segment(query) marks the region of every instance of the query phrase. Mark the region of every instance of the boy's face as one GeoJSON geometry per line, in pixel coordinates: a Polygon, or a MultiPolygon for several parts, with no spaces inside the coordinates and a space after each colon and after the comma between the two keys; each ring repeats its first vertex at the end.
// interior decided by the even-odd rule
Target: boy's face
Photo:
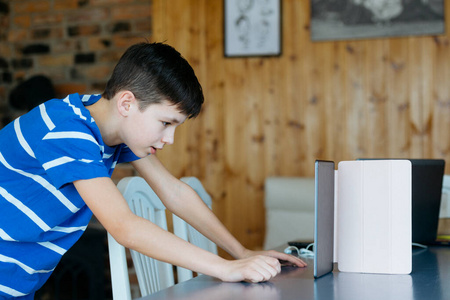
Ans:
{"type": "Polygon", "coordinates": [[[175,129],[185,121],[187,116],[179,111],[176,107],[166,100],[161,103],[155,104],[151,104],[144,111],[139,110],[137,101],[130,109],[130,114],[122,129],[122,140],[133,152],[137,156],[142,158],[154,153],[163,148],[165,144],[173,144],[175,129]]]}

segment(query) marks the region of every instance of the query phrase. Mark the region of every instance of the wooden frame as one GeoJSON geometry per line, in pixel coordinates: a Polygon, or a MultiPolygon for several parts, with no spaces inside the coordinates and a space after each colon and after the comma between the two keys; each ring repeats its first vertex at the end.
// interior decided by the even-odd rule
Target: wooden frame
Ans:
{"type": "Polygon", "coordinates": [[[279,56],[281,53],[281,0],[265,0],[261,1],[251,0],[224,0],[224,56],[229,57],[258,56],[279,56]]]}

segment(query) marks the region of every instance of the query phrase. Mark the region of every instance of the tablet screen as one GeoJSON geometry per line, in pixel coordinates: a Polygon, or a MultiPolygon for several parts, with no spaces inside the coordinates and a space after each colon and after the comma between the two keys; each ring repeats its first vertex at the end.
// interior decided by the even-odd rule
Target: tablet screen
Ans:
{"type": "Polygon", "coordinates": [[[315,163],[315,218],[314,247],[314,277],[317,278],[333,271],[334,219],[334,210],[335,166],[334,162],[317,160],[315,163]]]}

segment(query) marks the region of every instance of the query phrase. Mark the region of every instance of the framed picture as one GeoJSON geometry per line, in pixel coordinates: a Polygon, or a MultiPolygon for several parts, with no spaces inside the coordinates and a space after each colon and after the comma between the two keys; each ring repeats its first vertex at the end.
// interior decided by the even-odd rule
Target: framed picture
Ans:
{"type": "Polygon", "coordinates": [[[444,13],[444,0],[311,0],[311,39],[315,41],[371,38],[382,37],[412,36],[419,35],[432,35],[443,34],[445,30],[444,13]]]}
{"type": "Polygon", "coordinates": [[[226,57],[261,56],[277,56],[281,54],[281,0],[224,0],[224,53],[226,57]]]}

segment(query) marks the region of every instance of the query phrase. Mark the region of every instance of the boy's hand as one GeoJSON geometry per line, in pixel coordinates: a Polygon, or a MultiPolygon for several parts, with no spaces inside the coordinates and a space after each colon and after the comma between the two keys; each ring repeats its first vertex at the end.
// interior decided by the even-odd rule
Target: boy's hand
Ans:
{"type": "Polygon", "coordinates": [[[275,258],[269,256],[261,255],[258,255],[236,260],[226,261],[225,266],[222,270],[222,276],[220,276],[220,279],[227,282],[232,282],[245,281],[254,283],[267,281],[276,276],[281,270],[281,266],[279,261],[275,258]]]}
{"type": "Polygon", "coordinates": [[[307,265],[304,261],[295,256],[279,252],[274,250],[266,251],[257,251],[245,250],[244,258],[232,261],[227,261],[227,266],[224,270],[223,275],[221,279],[224,281],[237,282],[235,281],[262,282],[267,281],[276,276],[281,270],[280,260],[289,262],[298,267],[306,267],[307,265]]]}
{"type": "Polygon", "coordinates": [[[288,262],[298,267],[306,267],[307,265],[304,261],[297,257],[292,255],[273,250],[263,251],[255,251],[249,250],[247,249],[244,255],[244,257],[250,257],[256,255],[260,255],[269,256],[277,259],[283,261],[288,262]]]}

